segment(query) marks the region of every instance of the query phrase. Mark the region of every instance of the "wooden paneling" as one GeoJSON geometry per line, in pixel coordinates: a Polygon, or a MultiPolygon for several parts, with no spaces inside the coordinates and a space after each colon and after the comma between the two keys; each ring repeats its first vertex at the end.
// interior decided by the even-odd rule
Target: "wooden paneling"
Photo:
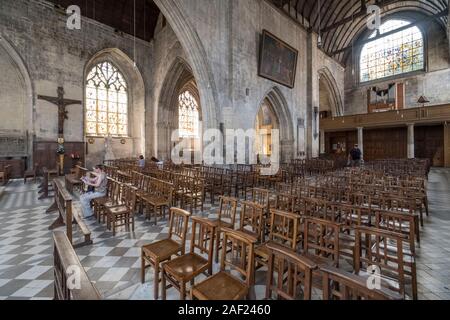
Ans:
{"type": "Polygon", "coordinates": [[[325,133],[325,152],[328,154],[332,154],[341,153],[348,154],[351,149],[353,145],[357,143],[357,131],[347,131],[343,132],[325,133]],[[341,146],[341,150],[339,150],[338,146],[341,146]]]}
{"type": "Polygon", "coordinates": [[[10,178],[16,179],[17,178],[21,178],[23,177],[26,164],[26,158],[22,158],[24,159],[18,159],[4,160],[0,159],[0,168],[2,168],[5,166],[11,166],[10,173],[11,174],[10,178]]]}
{"type": "Polygon", "coordinates": [[[450,167],[450,127],[447,123],[445,126],[444,124],[444,151],[445,167],[450,167]]]}
{"type": "Polygon", "coordinates": [[[444,128],[441,124],[440,126],[425,126],[415,127],[415,158],[426,158],[430,159],[433,166],[440,167],[444,166],[444,128]]]}
{"type": "Polygon", "coordinates": [[[450,122],[450,105],[439,105],[437,106],[430,106],[423,108],[412,108],[376,113],[356,115],[321,119],[320,122],[320,128],[327,132],[345,130],[353,130],[358,127],[371,128],[379,128],[388,126],[395,127],[406,126],[407,123],[414,123],[417,125],[430,125],[438,123],[450,122]]]}
{"type": "MultiPolygon", "coordinates": [[[[39,170],[40,172],[42,167],[46,167],[50,169],[56,169],[57,160],[59,156],[56,152],[58,145],[56,142],[35,142],[33,154],[34,162],[39,164],[39,170]]],[[[81,161],[84,165],[85,159],[85,143],[81,142],[67,142],[64,144],[66,153],[65,156],[65,162],[64,169],[65,173],[69,173],[71,169],[75,166],[78,161],[81,161]],[[71,160],[71,154],[77,154],[81,156],[80,160],[71,160]]]]}
{"type": "Polygon", "coordinates": [[[407,157],[407,127],[401,128],[388,128],[368,130],[364,130],[364,157],[365,161],[370,161],[380,159],[401,159],[407,157]]]}

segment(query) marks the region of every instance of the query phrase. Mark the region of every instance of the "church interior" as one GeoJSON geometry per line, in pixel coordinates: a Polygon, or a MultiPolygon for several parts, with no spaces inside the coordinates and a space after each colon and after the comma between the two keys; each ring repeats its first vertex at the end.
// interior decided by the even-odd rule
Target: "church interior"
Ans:
{"type": "Polygon", "coordinates": [[[439,300],[450,300],[450,59],[450,14],[447,0],[13,0],[0,0],[0,300],[439,300]]]}

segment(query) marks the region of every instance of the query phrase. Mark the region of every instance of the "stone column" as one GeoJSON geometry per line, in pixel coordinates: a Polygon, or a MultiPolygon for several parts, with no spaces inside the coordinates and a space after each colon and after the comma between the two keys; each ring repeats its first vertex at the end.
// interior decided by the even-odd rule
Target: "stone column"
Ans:
{"type": "Polygon", "coordinates": [[[324,130],[320,130],[320,154],[325,154],[325,132],[324,130]]]}
{"type": "Polygon", "coordinates": [[[362,161],[364,158],[364,150],[363,129],[365,128],[361,127],[359,127],[357,128],[358,132],[358,144],[360,151],[361,149],[362,157],[362,161]]]}
{"type": "Polygon", "coordinates": [[[413,123],[409,123],[411,124],[407,124],[408,128],[407,147],[407,155],[408,159],[414,159],[415,157],[415,147],[414,128],[415,128],[413,123]]]}

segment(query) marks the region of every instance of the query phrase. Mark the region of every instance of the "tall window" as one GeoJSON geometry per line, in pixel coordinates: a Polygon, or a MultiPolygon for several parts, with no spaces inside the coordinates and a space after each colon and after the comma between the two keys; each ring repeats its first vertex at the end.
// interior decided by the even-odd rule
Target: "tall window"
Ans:
{"type": "Polygon", "coordinates": [[[93,136],[124,136],[128,135],[128,104],[127,85],[123,76],[115,66],[108,62],[102,62],[95,66],[90,72],[87,78],[86,93],[86,134],[93,136]]]}
{"type": "Polygon", "coordinates": [[[188,90],[179,95],[179,122],[180,138],[195,138],[199,136],[199,108],[198,104],[196,100],[188,90]]]}
{"type": "MultiPolygon", "coordinates": [[[[410,72],[424,69],[424,43],[422,33],[418,27],[413,27],[405,29],[365,44],[361,52],[360,69],[360,78],[361,82],[371,81],[410,72]]],[[[383,24],[380,29],[381,34],[394,31],[411,23],[407,21],[399,20],[390,20],[383,24]]],[[[368,38],[374,38],[378,35],[376,31],[368,38]]]]}

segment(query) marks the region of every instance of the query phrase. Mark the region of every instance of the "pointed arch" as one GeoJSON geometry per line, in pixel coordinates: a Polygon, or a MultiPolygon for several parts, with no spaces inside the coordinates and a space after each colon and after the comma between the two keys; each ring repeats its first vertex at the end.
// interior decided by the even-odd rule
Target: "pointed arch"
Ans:
{"type": "Polygon", "coordinates": [[[158,157],[165,160],[170,158],[172,146],[172,132],[178,129],[179,125],[178,120],[178,104],[179,94],[183,91],[189,91],[196,100],[199,106],[199,121],[204,122],[203,103],[191,66],[181,57],[176,57],[172,63],[165,77],[158,99],[158,106],[155,110],[155,128],[157,128],[155,135],[155,145],[158,157]]]}
{"type": "Polygon", "coordinates": [[[328,68],[324,67],[318,71],[319,79],[322,80],[325,85],[327,90],[330,94],[332,105],[331,104],[332,115],[335,117],[344,115],[344,110],[342,98],[339,92],[338,86],[336,81],[334,77],[328,68]]]}
{"type": "MultiPolygon", "coordinates": [[[[281,91],[278,87],[273,87],[266,93],[259,103],[257,111],[255,118],[256,119],[258,113],[265,100],[266,100],[271,104],[272,110],[277,118],[279,125],[280,135],[280,139],[281,149],[280,147],[281,158],[280,158],[282,162],[286,162],[292,159],[294,155],[294,142],[295,144],[294,131],[293,120],[287,101],[281,91]]],[[[255,126],[256,128],[256,121],[255,126]]]]}
{"type": "Polygon", "coordinates": [[[34,115],[33,111],[35,104],[35,90],[27,67],[24,61],[12,43],[8,41],[4,35],[0,34],[0,49],[4,50],[8,59],[9,57],[11,65],[18,71],[18,80],[24,92],[23,100],[24,98],[23,113],[24,118],[23,129],[28,132],[22,132],[21,134],[25,135],[27,134],[29,138],[27,147],[29,155],[28,165],[30,166],[33,162],[32,156],[33,138],[35,132],[33,119],[34,115]]]}
{"type": "Polygon", "coordinates": [[[159,8],[173,29],[186,53],[192,67],[192,71],[197,83],[199,95],[202,102],[203,125],[205,129],[212,128],[218,128],[221,116],[220,113],[218,94],[217,88],[214,79],[214,75],[211,67],[208,61],[206,51],[199,36],[194,27],[185,14],[181,4],[176,0],[155,0],[154,2],[159,8]]]}
{"type": "Polygon", "coordinates": [[[145,154],[145,112],[146,108],[145,91],[145,83],[139,68],[129,56],[118,48],[106,48],[93,55],[85,65],[84,69],[83,84],[83,101],[86,101],[86,83],[87,77],[92,68],[98,64],[107,61],[114,65],[123,76],[128,86],[128,112],[129,136],[132,147],[127,151],[129,154],[123,156],[134,156],[138,154],[145,154]]]}

